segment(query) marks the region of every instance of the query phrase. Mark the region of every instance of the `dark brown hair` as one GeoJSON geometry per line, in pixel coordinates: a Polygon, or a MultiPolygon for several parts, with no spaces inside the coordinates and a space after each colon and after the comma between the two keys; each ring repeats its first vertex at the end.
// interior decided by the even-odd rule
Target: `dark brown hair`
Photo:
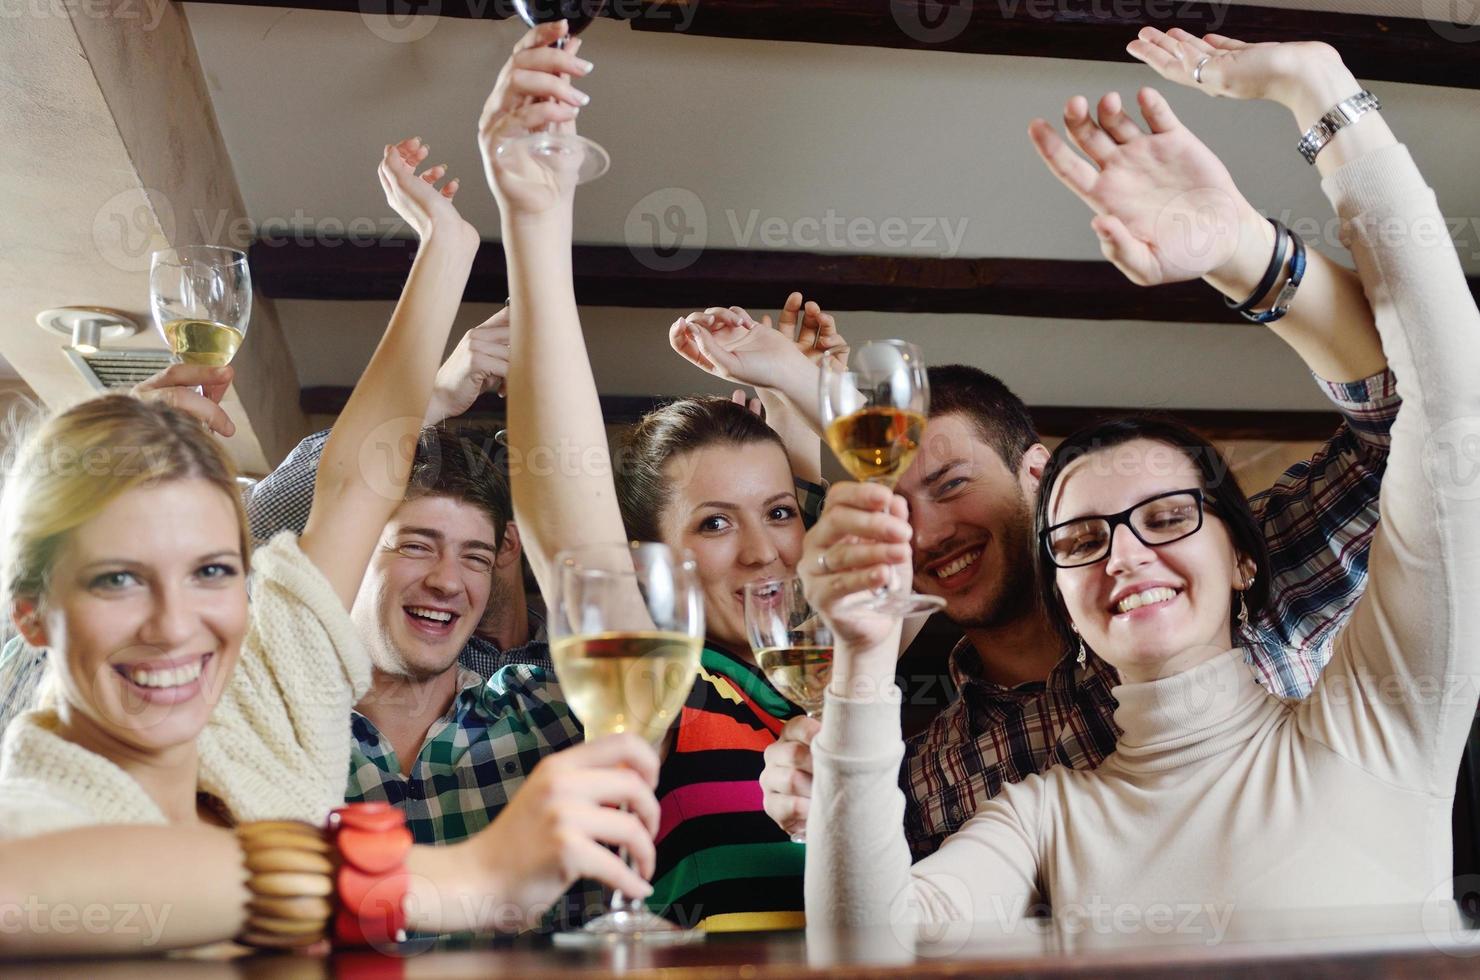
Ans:
{"type": "Polygon", "coordinates": [[[1253,586],[1232,596],[1230,624],[1235,639],[1240,633],[1239,612],[1241,603],[1252,620],[1264,612],[1269,602],[1269,556],[1263,531],[1225,458],[1206,439],[1176,421],[1149,416],[1131,416],[1101,422],[1082,429],[1067,438],[1054,450],[1040,480],[1035,519],[1035,569],[1040,597],[1050,621],[1067,650],[1076,646],[1078,641],[1055,584],[1057,570],[1047,553],[1042,534],[1050,525],[1050,503],[1056,481],[1072,461],[1139,439],[1153,440],[1179,450],[1199,470],[1206,508],[1213,511],[1227,528],[1237,552],[1253,561],[1256,569],[1253,586]]]}
{"type": "Polygon", "coordinates": [[[635,426],[617,456],[615,483],[618,503],[628,538],[639,541],[661,541],[660,522],[662,512],[673,497],[671,480],[664,467],[675,456],[716,445],[741,446],[768,442],[785,452],[783,440],[768,424],[744,407],[721,397],[681,399],[648,413],[635,426]]]}
{"type": "Polygon", "coordinates": [[[475,440],[440,426],[429,426],[420,431],[405,498],[411,500],[426,496],[444,496],[475,506],[486,514],[494,525],[496,547],[501,547],[506,527],[512,516],[512,501],[509,483],[501,470],[475,440]]]}
{"type": "Polygon", "coordinates": [[[983,441],[993,448],[1011,471],[1016,472],[1027,449],[1040,440],[1025,403],[996,377],[971,366],[954,364],[929,367],[927,372],[930,389],[930,418],[957,413],[970,419],[983,441]]]}

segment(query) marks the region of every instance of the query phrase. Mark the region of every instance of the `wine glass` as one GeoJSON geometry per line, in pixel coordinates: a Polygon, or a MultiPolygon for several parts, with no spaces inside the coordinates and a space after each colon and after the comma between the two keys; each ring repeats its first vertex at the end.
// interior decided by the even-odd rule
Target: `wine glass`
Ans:
{"type": "MultiPolygon", "coordinates": [[[[552,126],[547,126],[545,130],[511,138],[501,143],[496,152],[501,156],[507,153],[522,153],[537,157],[579,157],[580,162],[576,174],[576,183],[585,183],[600,177],[610,168],[610,157],[606,150],[594,141],[574,133],[555,132],[552,126]]],[[[552,46],[563,49],[568,37],[573,37],[589,26],[605,7],[607,0],[513,0],[514,7],[521,18],[531,27],[564,19],[568,22],[568,35],[557,40],[552,46]]]]}
{"type": "MultiPolygon", "coordinates": [[[[595,545],[561,552],[556,559],[556,578],[547,621],[552,656],[563,693],[589,739],[620,732],[633,732],[657,748],[678,716],[697,676],[704,637],[703,599],[696,564],[688,552],[676,553],[661,543],[595,545]]],[[[646,909],[640,900],[614,892],[609,911],[579,929],[554,936],[559,945],[584,945],[621,940],[663,943],[689,942],[703,934],[680,928],[646,909]]]]}
{"type": "MultiPolygon", "coordinates": [[[[776,690],[814,719],[821,719],[826,688],[831,676],[834,640],[831,631],[807,601],[799,577],[750,583],[745,586],[745,617],[748,638],[758,666],[776,690]]],[[[791,834],[791,841],[804,843],[805,831],[791,834]]]]}
{"type": "MultiPolygon", "coordinates": [[[[927,419],[929,400],[928,381],[922,356],[916,345],[898,340],[868,342],[858,347],[835,349],[823,357],[820,374],[820,407],[827,442],[845,469],[857,479],[892,488],[916,455],[927,419]]],[[[944,598],[908,592],[908,577],[901,583],[895,569],[891,569],[889,585],[860,600],[876,611],[905,616],[932,612],[945,606],[944,598]]]]}
{"type": "Polygon", "coordinates": [[[228,365],[239,348],[249,325],[252,301],[252,289],[247,257],[241,250],[217,246],[191,246],[154,252],[151,258],[150,299],[153,319],[175,357],[181,362],[216,367],[228,365]]]}

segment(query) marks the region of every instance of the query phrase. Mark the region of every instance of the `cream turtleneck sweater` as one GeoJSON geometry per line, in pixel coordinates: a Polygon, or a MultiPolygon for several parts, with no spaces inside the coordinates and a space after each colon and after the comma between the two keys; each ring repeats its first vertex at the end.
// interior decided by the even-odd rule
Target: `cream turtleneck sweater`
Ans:
{"type": "Polygon", "coordinates": [[[935,853],[912,867],[902,827],[903,799],[896,782],[902,748],[897,702],[829,699],[814,750],[815,776],[806,883],[808,919],[852,924],[989,920],[1001,924],[1048,906],[1057,914],[1122,909],[1132,917],[1168,907],[1220,910],[1417,903],[1452,894],[1450,815],[1455,774],[1476,704],[1480,654],[1480,477],[1464,447],[1480,436],[1480,319],[1435,201],[1403,146],[1391,146],[1350,162],[1322,183],[1339,214],[1403,398],[1381,494],[1381,519],[1371,547],[1369,583],[1310,699],[1285,703],[1260,688],[1236,649],[1181,674],[1116,688],[1119,747],[1096,771],[1055,768],[1006,788],[935,853]]]}
{"type": "MultiPolygon", "coordinates": [[[[370,663],[356,629],[333,587],[302,552],[293,533],[286,531],[253,553],[250,623],[235,670],[198,741],[200,790],[220,799],[235,820],[296,819],[322,824],[332,808],[343,803],[350,759],[350,712],[370,686],[370,663]]],[[[41,708],[19,716],[7,731],[0,763],[0,838],[17,838],[97,824],[164,824],[164,814],[140,784],[114,763],[60,737],[55,711],[41,708]]]]}

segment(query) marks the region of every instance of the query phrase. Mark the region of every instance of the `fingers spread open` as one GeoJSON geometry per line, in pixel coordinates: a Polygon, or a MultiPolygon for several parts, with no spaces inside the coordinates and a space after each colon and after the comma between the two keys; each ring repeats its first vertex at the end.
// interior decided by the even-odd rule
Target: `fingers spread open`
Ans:
{"type": "Polygon", "coordinates": [[[1096,208],[1089,195],[1098,176],[1098,170],[1073,151],[1059,136],[1052,126],[1039,118],[1030,125],[1029,133],[1035,148],[1050,170],[1063,184],[1091,208],[1096,208]]]}
{"type": "Polygon", "coordinates": [[[1077,146],[1097,164],[1103,167],[1111,161],[1118,151],[1117,144],[1098,125],[1089,113],[1088,101],[1082,96],[1073,96],[1066,105],[1064,119],[1067,131],[1077,146]]]}
{"type": "Polygon", "coordinates": [[[1122,100],[1118,92],[1109,92],[1104,95],[1097,106],[1099,126],[1118,143],[1124,145],[1144,135],[1138,126],[1124,111],[1122,100]]]}
{"type": "Polygon", "coordinates": [[[1138,91],[1138,100],[1142,115],[1153,133],[1165,133],[1178,129],[1181,125],[1179,120],[1161,93],[1151,87],[1144,87],[1138,91]]]}

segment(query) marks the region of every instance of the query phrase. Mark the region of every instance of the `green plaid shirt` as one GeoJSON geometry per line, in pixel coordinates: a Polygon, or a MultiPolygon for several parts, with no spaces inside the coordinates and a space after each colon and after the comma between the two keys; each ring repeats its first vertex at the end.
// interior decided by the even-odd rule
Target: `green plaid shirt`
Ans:
{"type": "MultiPolygon", "coordinates": [[[[487,680],[468,668],[459,668],[458,691],[447,713],[430,728],[407,777],[390,743],[369,719],[356,710],[350,719],[353,738],[346,801],[385,801],[401,809],[416,843],[445,844],[460,841],[487,827],[508,803],[541,758],[582,741],[582,731],[551,675],[539,668],[523,665],[505,666],[487,680]]],[[[604,903],[599,886],[579,881],[547,922],[547,928],[558,928],[581,920],[604,903]]]]}

